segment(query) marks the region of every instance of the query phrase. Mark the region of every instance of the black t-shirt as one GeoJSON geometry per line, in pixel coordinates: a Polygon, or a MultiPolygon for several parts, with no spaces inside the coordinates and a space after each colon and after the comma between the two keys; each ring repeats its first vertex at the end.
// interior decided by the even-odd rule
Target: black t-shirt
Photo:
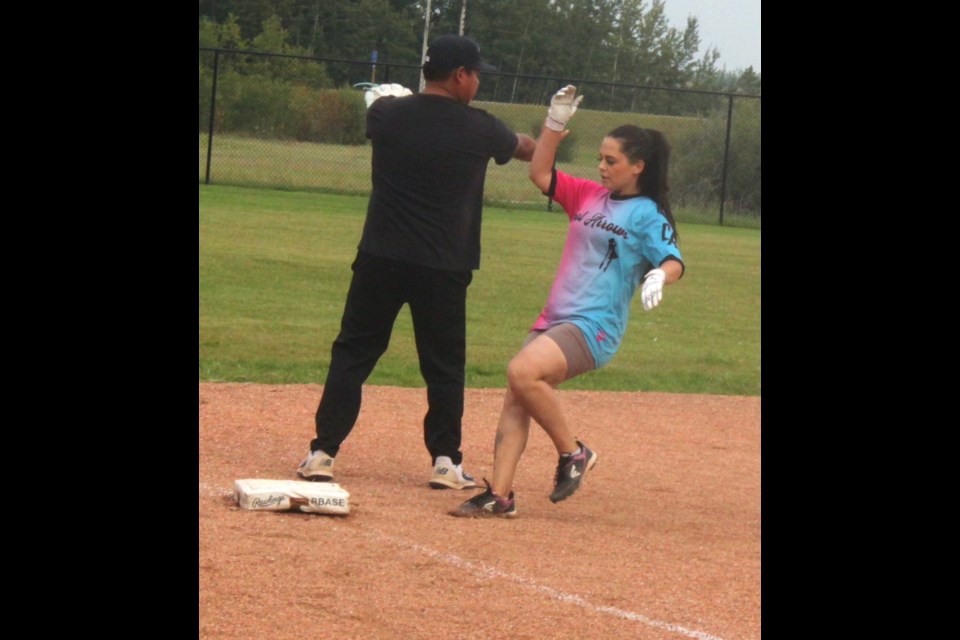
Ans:
{"type": "Polygon", "coordinates": [[[359,249],[373,255],[443,270],[469,270],[479,268],[482,202],[485,177],[490,157],[501,165],[511,160],[519,139],[503,122],[485,111],[442,96],[418,94],[412,96],[379,98],[369,108],[367,114],[367,136],[372,142],[372,190],[359,249]]]}

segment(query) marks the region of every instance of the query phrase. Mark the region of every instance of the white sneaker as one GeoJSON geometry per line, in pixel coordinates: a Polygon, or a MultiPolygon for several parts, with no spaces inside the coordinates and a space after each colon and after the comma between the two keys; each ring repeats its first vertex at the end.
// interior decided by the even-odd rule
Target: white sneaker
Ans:
{"type": "Polygon", "coordinates": [[[432,489],[466,489],[477,488],[478,486],[473,477],[464,472],[461,465],[454,465],[450,457],[446,456],[438,456],[436,461],[432,476],[429,484],[432,489]]]}
{"type": "Polygon", "coordinates": [[[297,470],[297,474],[302,478],[310,481],[325,482],[330,482],[333,478],[333,473],[334,459],[321,450],[317,450],[310,453],[301,463],[297,470]]]}

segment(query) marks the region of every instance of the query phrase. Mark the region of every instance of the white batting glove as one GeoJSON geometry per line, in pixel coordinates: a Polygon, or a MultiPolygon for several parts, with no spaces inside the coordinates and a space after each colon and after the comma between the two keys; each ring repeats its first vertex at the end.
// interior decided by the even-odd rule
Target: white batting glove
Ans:
{"type": "Polygon", "coordinates": [[[582,95],[576,96],[576,87],[573,85],[568,85],[561,89],[552,97],[547,117],[545,122],[545,126],[555,131],[560,132],[564,130],[567,123],[575,113],[579,105],[583,99],[582,95]]]}
{"type": "Polygon", "coordinates": [[[662,298],[663,288],[666,276],[665,272],[661,269],[657,268],[650,271],[645,277],[642,286],[641,296],[643,304],[644,310],[648,311],[658,305],[662,298]]]}
{"type": "Polygon", "coordinates": [[[384,95],[390,95],[398,97],[412,95],[412,91],[409,89],[397,83],[393,83],[388,85],[380,85],[380,88],[388,92],[384,95]]]}
{"type": "Polygon", "coordinates": [[[388,96],[395,96],[399,97],[403,96],[412,95],[412,91],[395,82],[390,84],[383,84],[367,89],[364,94],[365,101],[368,108],[376,100],[381,97],[388,96]]]}

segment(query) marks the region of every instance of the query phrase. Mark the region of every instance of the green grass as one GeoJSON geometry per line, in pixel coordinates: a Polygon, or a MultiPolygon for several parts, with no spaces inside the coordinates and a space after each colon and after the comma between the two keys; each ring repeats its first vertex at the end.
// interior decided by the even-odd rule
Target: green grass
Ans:
{"type": "MultiPolygon", "coordinates": [[[[209,185],[199,185],[200,258],[199,263],[199,380],[272,383],[323,383],[332,341],[336,336],[366,208],[366,197],[209,185]]],[[[760,395],[760,234],[759,230],[688,224],[680,226],[681,246],[688,271],[684,279],[666,289],[662,304],[651,312],[644,312],[637,295],[622,349],[607,367],[564,384],[565,389],[661,391],[734,395],[760,395]]],[[[467,384],[471,387],[504,387],[504,370],[541,309],[554,276],[566,232],[566,216],[558,209],[554,212],[487,208],[484,213],[482,262],[468,291],[468,333],[467,384]]],[[[424,386],[418,369],[409,310],[401,310],[390,346],[367,383],[377,385],[424,386]]]]}
{"type": "MultiPolygon", "coordinates": [[[[210,184],[367,196],[370,186],[371,147],[367,144],[356,146],[262,139],[248,136],[217,133],[211,150],[210,184]]],[[[605,133],[626,122],[661,130],[672,140],[702,132],[703,121],[699,118],[606,112],[581,109],[567,144],[573,145],[574,157],[570,162],[558,162],[558,168],[574,176],[597,179],[598,147],[605,133]]],[[[514,161],[502,165],[489,162],[483,198],[488,205],[542,211],[546,209],[546,198],[530,185],[526,164],[514,161]]],[[[514,131],[533,134],[532,127],[543,121],[545,106],[476,102],[475,106],[486,110],[500,118],[514,131]]],[[[714,223],[719,219],[719,202],[714,202],[688,207],[678,207],[675,200],[674,214],[679,222],[714,223]]],[[[760,229],[760,218],[726,213],[724,222],[726,226],[760,229]]],[[[208,134],[199,133],[199,182],[206,186],[208,134]]],[[[675,170],[681,168],[683,158],[674,157],[675,170]]],[[[675,194],[683,191],[673,184],[675,194]]]]}
{"type": "MultiPolygon", "coordinates": [[[[595,178],[598,161],[598,148],[604,135],[621,125],[630,124],[662,131],[668,140],[678,139],[692,130],[700,130],[703,125],[700,118],[602,111],[580,108],[570,126],[570,139],[576,139],[576,154],[571,163],[563,165],[564,170],[578,176],[581,170],[591,172],[581,177],[595,178]]],[[[475,101],[472,105],[485,110],[501,119],[515,132],[532,134],[531,126],[540,126],[546,113],[547,106],[519,104],[497,103],[475,101]]]]}
{"type": "MultiPolygon", "coordinates": [[[[355,146],[271,140],[217,133],[214,137],[211,167],[211,183],[239,186],[261,186],[278,189],[313,190],[334,193],[363,195],[369,191],[371,151],[370,145],[355,146]]],[[[503,165],[489,162],[484,196],[487,203],[545,209],[546,199],[530,186],[525,165],[514,161],[503,165]]],[[[623,114],[596,112],[583,113],[577,135],[576,156],[573,161],[557,164],[560,168],[571,175],[593,179],[597,178],[598,148],[604,133],[623,123],[623,114]]],[[[531,134],[531,124],[543,121],[543,108],[538,106],[478,103],[478,105],[503,118],[514,131],[531,134]]],[[[645,126],[656,126],[668,131],[690,125],[690,119],[664,116],[644,116],[636,121],[645,126]],[[666,127],[667,121],[676,121],[666,127]]],[[[202,132],[199,136],[199,178],[205,183],[208,135],[202,132]]],[[[715,218],[717,213],[710,211],[707,219],[715,218]]]]}

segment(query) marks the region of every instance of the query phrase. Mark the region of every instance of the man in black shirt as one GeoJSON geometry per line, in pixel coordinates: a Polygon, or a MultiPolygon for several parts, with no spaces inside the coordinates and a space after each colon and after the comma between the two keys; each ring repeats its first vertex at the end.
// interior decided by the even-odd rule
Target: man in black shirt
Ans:
{"type": "Polygon", "coordinates": [[[530,162],[537,142],[528,135],[512,133],[503,122],[485,111],[469,106],[479,88],[479,72],[496,70],[481,61],[478,44],[462,36],[446,35],[431,41],[422,70],[426,84],[421,94],[379,97],[370,104],[367,114],[367,136],[372,142],[372,190],[340,329],[332,347],[330,366],[316,416],[316,438],[310,442],[310,453],[296,471],[306,480],[332,481],[334,460],[359,415],[363,384],[387,348],[396,317],[405,302],[410,307],[420,368],[427,386],[428,410],[424,419],[424,439],[434,469],[429,485],[437,489],[475,489],[476,481],[462,469],[461,426],[464,404],[466,333],[466,291],[479,264],[482,203],[486,169],[491,158],[501,165],[514,158],[530,162]]]}

